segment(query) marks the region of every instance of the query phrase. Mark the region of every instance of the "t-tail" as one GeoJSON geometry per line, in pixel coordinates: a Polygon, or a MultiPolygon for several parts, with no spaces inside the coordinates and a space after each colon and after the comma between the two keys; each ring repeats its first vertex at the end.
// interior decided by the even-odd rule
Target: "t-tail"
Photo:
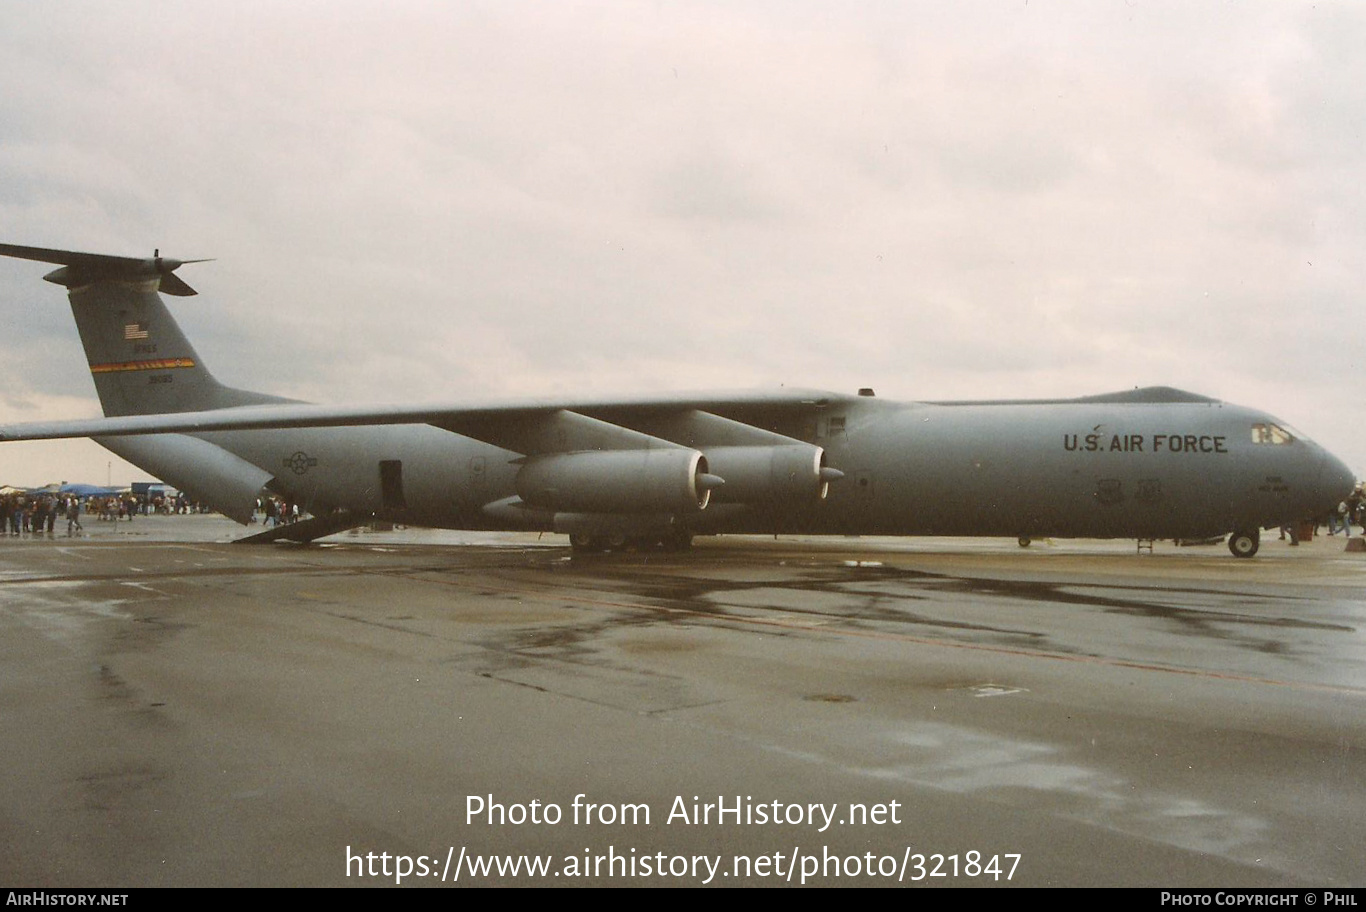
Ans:
{"type": "MultiPolygon", "coordinates": [[[[0,254],[59,265],[43,278],[65,287],[104,414],[109,417],[204,411],[247,405],[290,402],[280,397],[224,386],[211,374],[163,302],[160,293],[186,297],[197,293],[173,273],[186,262],[158,256],[142,259],[0,244],[0,254]]],[[[244,524],[250,521],[258,493],[273,475],[224,447],[201,437],[173,433],[139,437],[97,437],[93,438],[110,451],[244,524]]]]}
{"type": "Polygon", "coordinates": [[[69,300],[104,414],[109,417],[218,409],[227,407],[288,401],[276,396],[225,387],[210,373],[159,295],[193,296],[197,292],[174,274],[179,266],[203,260],[182,261],[155,255],[150,258],[132,258],[0,244],[0,255],[60,265],[43,278],[68,289],[69,300]]]}

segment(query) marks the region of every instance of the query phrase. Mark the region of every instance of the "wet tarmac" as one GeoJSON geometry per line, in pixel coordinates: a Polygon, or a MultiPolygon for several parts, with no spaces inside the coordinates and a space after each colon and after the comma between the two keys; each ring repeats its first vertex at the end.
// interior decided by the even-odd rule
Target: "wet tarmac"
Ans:
{"type": "Polygon", "coordinates": [[[33,886],[248,885],[393,885],[406,856],[412,885],[507,884],[695,885],[707,882],[734,885],[807,884],[1279,886],[1361,886],[1366,828],[1366,556],[1325,537],[1292,549],[1272,536],[1254,561],[1234,560],[1223,547],[1178,548],[1168,542],[1140,555],[1131,542],[1040,542],[1025,550],[1005,540],[705,539],[690,554],[632,553],[572,559],[561,538],[406,531],[343,535],[311,547],[228,545],[241,529],[218,517],[168,517],[117,524],[87,520],[88,536],[0,538],[0,882],[33,886]],[[545,875],[477,874],[477,858],[547,856],[545,875]]]}

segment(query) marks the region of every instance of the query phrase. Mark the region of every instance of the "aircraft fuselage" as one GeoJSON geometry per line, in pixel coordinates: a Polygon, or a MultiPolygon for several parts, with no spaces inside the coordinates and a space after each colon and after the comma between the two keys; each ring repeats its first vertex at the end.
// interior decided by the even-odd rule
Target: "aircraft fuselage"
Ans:
{"type": "MultiPolygon", "coordinates": [[[[1277,525],[1324,513],[1352,488],[1351,473],[1320,447],[1295,434],[1276,437],[1267,430],[1284,426],[1258,411],[1215,401],[1144,403],[1049,402],[936,404],[851,399],[834,400],[800,428],[781,428],[825,450],[828,463],[844,472],[825,498],[765,505],[718,502],[687,516],[587,516],[522,509],[490,510],[490,505],[516,498],[520,454],[426,425],[245,430],[196,435],[275,475],[271,487],[318,515],[337,509],[428,527],[568,531],[581,525],[606,530],[681,523],[693,532],[796,532],[821,534],[954,535],[1162,538],[1200,538],[1277,525]]],[[[161,435],[100,440],[116,452],[138,461],[163,445],[161,435]]]]}

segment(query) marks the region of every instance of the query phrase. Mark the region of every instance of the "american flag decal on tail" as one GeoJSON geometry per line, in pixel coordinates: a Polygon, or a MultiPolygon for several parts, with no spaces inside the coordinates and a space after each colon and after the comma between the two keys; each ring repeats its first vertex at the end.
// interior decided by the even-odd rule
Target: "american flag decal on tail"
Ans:
{"type": "Polygon", "coordinates": [[[126,324],[124,330],[124,339],[128,341],[148,339],[149,335],[146,325],[140,323],[126,324]]]}

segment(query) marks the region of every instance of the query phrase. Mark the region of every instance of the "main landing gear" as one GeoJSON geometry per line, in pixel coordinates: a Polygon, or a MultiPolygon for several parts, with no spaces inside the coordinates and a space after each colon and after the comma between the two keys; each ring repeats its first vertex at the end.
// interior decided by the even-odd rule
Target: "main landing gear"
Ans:
{"type": "Polygon", "coordinates": [[[1228,538],[1228,548],[1234,556],[1240,558],[1250,558],[1258,552],[1259,546],[1259,530],[1255,529],[1250,530],[1236,531],[1228,538]]]}
{"type": "Polygon", "coordinates": [[[607,552],[623,552],[628,550],[649,551],[658,548],[668,552],[679,552],[688,550],[692,547],[693,539],[692,533],[680,530],[675,530],[662,535],[628,536],[620,533],[600,534],[578,532],[570,534],[570,542],[573,553],[577,555],[607,552]]]}

